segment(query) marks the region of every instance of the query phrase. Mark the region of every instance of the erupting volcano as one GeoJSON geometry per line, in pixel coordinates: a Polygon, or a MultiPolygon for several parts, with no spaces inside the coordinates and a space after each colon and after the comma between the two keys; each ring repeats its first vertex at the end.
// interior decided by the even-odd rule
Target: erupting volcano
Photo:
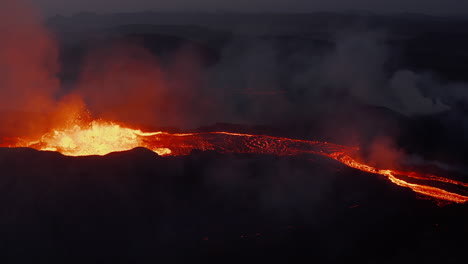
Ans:
{"type": "Polygon", "coordinates": [[[94,121],[85,125],[75,125],[67,129],[55,130],[44,135],[38,140],[17,139],[15,143],[9,145],[6,147],[27,147],[45,151],[56,151],[68,156],[104,155],[113,152],[130,150],[137,147],[143,147],[149,149],[162,156],[168,155],[175,156],[188,155],[193,150],[200,150],[205,151],[210,150],[222,153],[243,153],[266,154],[282,156],[305,155],[309,154],[326,156],[353,168],[366,172],[383,176],[396,185],[409,188],[415,192],[440,200],[458,203],[465,203],[468,199],[468,195],[452,191],[453,187],[468,187],[466,183],[443,177],[415,172],[400,171],[391,169],[381,169],[368,165],[354,157],[360,148],[343,146],[326,142],[302,140],[261,135],[246,134],[223,132],[185,133],[147,132],[122,126],[111,122],[101,121],[94,121]],[[451,189],[445,189],[448,185],[451,189]]]}
{"type": "MultiPolygon", "coordinates": [[[[378,12],[328,12],[321,12],[318,1],[250,1],[239,6],[208,0],[191,1],[181,0],[173,7],[163,1],[134,0],[116,5],[114,1],[0,0],[0,255],[9,263],[34,263],[43,258],[49,263],[96,262],[104,261],[138,263],[150,260],[155,263],[223,263],[229,261],[247,263],[362,263],[463,263],[468,233],[468,84],[467,21],[457,14],[454,19],[410,12],[402,6],[394,16],[380,7],[378,12]],[[317,7],[300,6],[300,2],[317,2],[317,7]]],[[[430,4],[422,10],[432,10],[436,5],[430,4]]]]}

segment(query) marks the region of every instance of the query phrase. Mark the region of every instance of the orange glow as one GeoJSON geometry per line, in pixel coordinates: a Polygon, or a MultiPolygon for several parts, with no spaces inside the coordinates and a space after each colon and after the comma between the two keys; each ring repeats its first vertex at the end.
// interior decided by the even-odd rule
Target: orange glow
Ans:
{"type": "Polygon", "coordinates": [[[210,150],[222,153],[243,153],[266,154],[282,156],[314,154],[329,157],[348,166],[365,172],[382,175],[396,185],[409,188],[417,193],[441,200],[459,203],[468,202],[468,196],[450,191],[437,186],[438,183],[456,186],[468,187],[468,184],[451,179],[433,175],[428,175],[415,172],[407,172],[388,169],[379,169],[358,161],[351,156],[358,148],[347,147],[326,142],[302,140],[275,137],[263,135],[257,135],[223,132],[217,132],[174,134],[163,132],[144,132],[140,130],[128,128],[114,123],[102,121],[94,121],[86,125],[75,125],[65,129],[55,130],[42,136],[39,140],[29,140],[23,139],[9,145],[9,147],[28,147],[44,151],[56,151],[68,156],[105,155],[112,152],[124,151],[139,147],[147,148],[162,156],[169,155],[176,156],[187,155],[194,150],[200,150],[205,151],[210,150]],[[411,181],[418,179],[419,183],[411,181]]]}
{"type": "Polygon", "coordinates": [[[459,203],[463,203],[468,201],[468,196],[463,195],[447,191],[443,189],[427,185],[411,183],[400,178],[398,178],[398,175],[403,175],[415,179],[421,179],[431,181],[436,181],[449,183],[467,187],[466,183],[456,181],[432,175],[425,176],[414,172],[403,172],[387,169],[378,169],[368,165],[358,162],[346,154],[337,152],[327,156],[339,161],[348,166],[366,172],[382,175],[386,177],[393,183],[399,186],[407,187],[418,193],[438,199],[459,203]]]}
{"type": "MultiPolygon", "coordinates": [[[[130,150],[134,148],[142,146],[142,137],[157,134],[155,133],[144,133],[141,131],[128,128],[124,128],[117,124],[106,122],[93,121],[89,125],[85,126],[75,125],[70,128],[62,130],[55,130],[42,136],[39,140],[16,145],[19,147],[29,147],[44,151],[56,151],[68,156],[78,156],[105,155],[114,152],[130,150]]],[[[152,148],[151,150],[161,155],[167,155],[171,153],[170,149],[164,148],[152,148]]]]}

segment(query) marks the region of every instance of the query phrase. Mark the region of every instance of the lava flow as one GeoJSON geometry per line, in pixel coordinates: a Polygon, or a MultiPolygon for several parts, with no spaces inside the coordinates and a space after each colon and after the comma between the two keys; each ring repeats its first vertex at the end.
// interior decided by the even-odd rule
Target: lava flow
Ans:
{"type": "Polygon", "coordinates": [[[175,156],[188,155],[193,150],[200,150],[205,151],[210,150],[222,153],[244,153],[267,154],[282,156],[305,154],[322,155],[333,159],[353,168],[370,173],[382,175],[396,185],[409,188],[417,193],[441,200],[458,203],[468,202],[468,196],[451,191],[434,184],[456,187],[468,187],[468,184],[451,179],[433,175],[428,175],[416,172],[406,172],[388,169],[379,169],[359,161],[351,156],[359,149],[325,142],[292,139],[269,136],[221,132],[187,133],[182,134],[162,132],[149,132],[123,127],[117,124],[101,121],[95,121],[85,126],[76,125],[68,129],[58,130],[45,134],[38,140],[32,140],[20,139],[6,147],[27,147],[45,151],[56,151],[68,156],[104,155],[113,152],[129,150],[138,147],[143,147],[151,150],[160,155],[170,155],[175,156]]]}

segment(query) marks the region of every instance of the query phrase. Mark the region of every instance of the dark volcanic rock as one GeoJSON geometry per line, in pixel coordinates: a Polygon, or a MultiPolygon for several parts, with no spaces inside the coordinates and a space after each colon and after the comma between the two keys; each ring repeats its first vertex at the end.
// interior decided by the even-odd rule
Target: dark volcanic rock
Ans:
{"type": "Polygon", "coordinates": [[[9,256],[16,262],[30,263],[40,256],[67,263],[73,260],[122,260],[130,262],[151,259],[162,262],[213,261],[231,259],[245,262],[274,261],[299,262],[303,259],[316,262],[328,262],[357,261],[375,263],[412,262],[449,262],[460,257],[466,244],[467,207],[463,205],[450,205],[440,208],[433,201],[417,199],[411,191],[398,187],[375,175],[362,173],[320,157],[279,157],[264,155],[222,155],[212,152],[195,152],[185,157],[160,157],[148,150],[139,148],[128,152],[115,153],[102,157],[67,157],[51,152],[40,152],[29,149],[0,149],[0,255],[9,256]]]}

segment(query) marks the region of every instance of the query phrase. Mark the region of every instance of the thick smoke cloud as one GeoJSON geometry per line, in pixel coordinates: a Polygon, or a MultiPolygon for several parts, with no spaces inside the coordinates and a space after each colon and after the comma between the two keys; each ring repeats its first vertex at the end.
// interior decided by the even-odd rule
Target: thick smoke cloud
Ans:
{"type": "MultiPolygon", "coordinates": [[[[450,109],[448,103],[441,99],[440,95],[428,93],[426,91],[426,86],[423,84],[430,85],[432,84],[424,82],[424,77],[408,70],[402,70],[393,74],[393,75],[389,82],[390,89],[395,91],[397,101],[396,108],[403,113],[413,114],[435,113],[450,109]]],[[[432,83],[432,80],[429,81],[432,83]]]]}
{"type": "Polygon", "coordinates": [[[200,64],[200,60],[190,47],[182,47],[168,64],[162,65],[157,57],[143,47],[134,43],[121,42],[112,44],[108,47],[98,48],[87,55],[78,84],[74,92],[84,99],[93,115],[100,118],[124,122],[128,124],[150,126],[165,126],[194,127],[201,124],[200,120],[205,120],[210,114],[215,117],[217,101],[206,91],[202,89],[204,75],[200,64]]]}
{"type": "MultiPolygon", "coordinates": [[[[73,101],[71,105],[62,103],[58,111],[56,107],[56,94],[61,86],[56,76],[59,70],[57,45],[51,35],[42,24],[40,16],[24,3],[16,1],[4,1],[2,22],[3,32],[0,51],[2,67],[1,87],[2,91],[2,108],[38,112],[79,112],[83,107],[82,98],[94,116],[137,124],[186,127],[196,127],[216,122],[259,123],[278,123],[293,119],[301,120],[335,107],[335,102],[345,99],[361,103],[388,107],[406,115],[440,112],[462,100],[463,85],[442,85],[426,75],[421,75],[404,69],[388,74],[384,66],[392,53],[385,44],[385,36],[382,32],[354,31],[336,34],[332,50],[316,52],[311,47],[295,49],[286,53],[276,40],[258,38],[254,36],[235,38],[222,49],[219,63],[205,69],[195,48],[184,47],[172,57],[169,63],[162,64],[157,57],[136,43],[115,43],[91,51],[87,56],[76,88],[65,102],[73,101]]],[[[58,119],[64,119],[60,113],[58,119]]]]}
{"type": "MultiPolygon", "coordinates": [[[[281,121],[287,119],[311,116],[319,112],[327,111],[336,106],[336,101],[349,100],[363,104],[388,107],[404,115],[425,114],[440,112],[449,109],[449,105],[444,96],[426,88],[435,86],[434,82],[424,76],[405,69],[390,73],[386,70],[386,64],[391,55],[382,32],[354,31],[337,34],[334,41],[334,48],[325,52],[314,52],[299,50],[282,57],[275,41],[262,40],[234,41],[223,50],[221,61],[209,72],[211,81],[210,85],[225,92],[225,96],[230,95],[224,110],[233,120],[256,123],[281,121]]],[[[451,89],[449,93],[456,93],[458,89],[451,89]]],[[[438,91],[446,89],[442,87],[436,87],[438,91]]]]}
{"type": "Polygon", "coordinates": [[[0,124],[2,135],[12,135],[25,134],[45,128],[46,124],[37,113],[51,111],[54,106],[54,96],[61,86],[57,77],[59,69],[57,45],[53,37],[43,25],[41,16],[36,10],[28,5],[26,1],[18,0],[2,0],[0,6],[0,124]]]}
{"type": "Polygon", "coordinates": [[[47,110],[50,106],[50,101],[59,88],[59,82],[56,76],[59,71],[57,46],[52,36],[42,25],[42,21],[40,16],[35,10],[31,8],[22,0],[3,0],[0,4],[0,16],[1,20],[0,27],[0,87],[2,95],[0,98],[1,109],[21,109],[26,111],[37,110],[47,110]]]}
{"type": "Polygon", "coordinates": [[[226,46],[222,52],[220,62],[208,71],[209,81],[206,88],[219,91],[215,94],[223,97],[215,99],[223,102],[223,108],[222,112],[226,115],[226,119],[239,122],[261,123],[277,121],[287,115],[287,112],[290,108],[289,103],[284,95],[284,88],[281,84],[281,78],[282,70],[285,70],[277,56],[277,51],[271,42],[259,40],[233,40],[230,44],[226,46]]]}
{"type": "Polygon", "coordinates": [[[403,69],[388,73],[385,66],[390,57],[392,52],[385,43],[385,34],[373,32],[364,32],[358,33],[354,32],[337,38],[335,50],[325,58],[322,86],[332,90],[352,97],[363,103],[380,106],[384,106],[406,115],[427,114],[448,110],[448,105],[441,101],[440,96],[426,92],[425,87],[431,86],[433,82],[423,82],[423,77],[409,70],[403,69]]]}
{"type": "MultiPolygon", "coordinates": [[[[57,44],[42,24],[40,16],[25,4],[15,1],[5,1],[2,5],[5,34],[1,36],[1,83],[2,95],[1,101],[3,109],[46,113],[45,122],[34,118],[27,130],[35,130],[70,124],[70,120],[87,118],[89,112],[92,117],[124,122],[128,124],[148,127],[171,126],[182,128],[194,128],[219,122],[258,124],[281,124],[291,122],[300,123],[321,118],[323,122],[317,124],[330,133],[341,133],[348,138],[369,136],[359,136],[366,128],[356,131],[346,131],[346,122],[351,123],[346,107],[356,105],[382,106],[408,116],[437,113],[464,104],[467,98],[465,85],[440,82],[433,74],[415,72],[409,69],[388,70],[385,65],[394,54],[387,44],[387,35],[382,31],[354,30],[336,32],[327,48],[312,42],[305,44],[299,41],[287,44],[276,38],[266,37],[270,32],[236,32],[227,44],[221,49],[219,59],[214,65],[206,66],[198,50],[190,45],[183,46],[168,59],[163,60],[139,43],[120,41],[91,49],[85,57],[77,83],[71,92],[60,91],[60,83],[56,76],[59,71],[57,44]],[[56,94],[66,94],[59,98],[56,94]]],[[[12,122],[6,122],[2,119],[3,127],[11,127],[12,122]]]]}
{"type": "Polygon", "coordinates": [[[156,59],[148,52],[144,49],[137,46],[121,44],[108,48],[99,49],[88,56],[84,65],[78,87],[78,92],[86,101],[96,116],[106,119],[119,119],[122,121],[128,121],[136,118],[148,122],[153,122],[157,107],[161,105],[162,99],[157,96],[164,93],[165,86],[161,70],[156,59]]]}

